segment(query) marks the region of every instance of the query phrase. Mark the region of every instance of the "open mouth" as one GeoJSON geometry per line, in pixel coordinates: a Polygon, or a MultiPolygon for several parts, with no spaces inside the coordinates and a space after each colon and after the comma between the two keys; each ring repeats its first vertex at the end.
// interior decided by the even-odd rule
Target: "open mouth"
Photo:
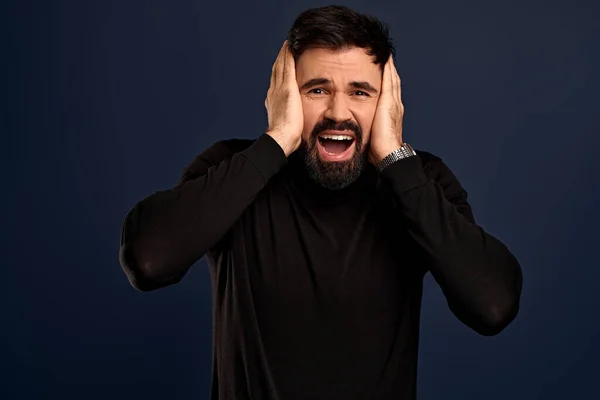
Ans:
{"type": "Polygon", "coordinates": [[[325,152],[333,156],[340,155],[347,151],[354,142],[354,137],[350,135],[344,134],[323,134],[318,137],[318,141],[325,152]]]}

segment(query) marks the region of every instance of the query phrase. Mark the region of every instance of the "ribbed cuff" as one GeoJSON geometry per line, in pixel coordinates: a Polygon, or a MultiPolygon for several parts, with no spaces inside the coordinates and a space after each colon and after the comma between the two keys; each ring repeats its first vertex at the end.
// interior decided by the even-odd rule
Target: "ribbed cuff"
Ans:
{"type": "Polygon", "coordinates": [[[416,187],[424,185],[428,183],[428,179],[423,170],[421,157],[417,155],[401,159],[388,166],[381,173],[382,180],[390,184],[394,191],[399,194],[406,192],[416,187]]]}
{"type": "Polygon", "coordinates": [[[270,179],[284,167],[287,163],[287,158],[284,151],[272,137],[266,134],[263,134],[255,140],[255,142],[248,148],[240,153],[253,164],[261,174],[266,183],[270,179]]]}

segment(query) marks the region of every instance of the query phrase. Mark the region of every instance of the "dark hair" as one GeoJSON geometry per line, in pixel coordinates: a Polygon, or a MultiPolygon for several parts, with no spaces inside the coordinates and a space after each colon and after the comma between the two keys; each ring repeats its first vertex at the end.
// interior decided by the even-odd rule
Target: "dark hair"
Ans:
{"type": "Polygon", "coordinates": [[[306,10],[296,18],[288,34],[288,42],[293,56],[297,60],[304,51],[310,48],[327,48],[333,50],[343,50],[350,47],[357,47],[365,49],[370,56],[374,57],[374,61],[382,70],[390,55],[395,55],[395,50],[387,26],[374,17],[356,12],[344,6],[326,6],[306,10]]]}

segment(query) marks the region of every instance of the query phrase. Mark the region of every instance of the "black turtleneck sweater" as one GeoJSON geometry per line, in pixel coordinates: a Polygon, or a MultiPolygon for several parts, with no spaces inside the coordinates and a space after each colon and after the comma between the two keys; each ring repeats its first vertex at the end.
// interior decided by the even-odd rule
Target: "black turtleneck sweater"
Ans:
{"type": "Polygon", "coordinates": [[[211,399],[228,400],[351,400],[415,400],[419,325],[423,278],[429,271],[446,295],[450,309],[462,322],[483,335],[495,335],[512,321],[518,310],[522,281],[521,267],[507,248],[475,223],[465,191],[445,164],[433,154],[419,151],[418,155],[398,161],[380,173],[370,166],[358,181],[341,191],[328,191],[311,183],[295,154],[288,158],[271,136],[263,135],[255,140],[234,139],[216,143],[194,159],[175,188],[155,193],[138,203],[125,219],[119,259],[133,286],[144,292],[179,282],[193,263],[205,256],[210,267],[213,291],[213,365],[211,399]]]}

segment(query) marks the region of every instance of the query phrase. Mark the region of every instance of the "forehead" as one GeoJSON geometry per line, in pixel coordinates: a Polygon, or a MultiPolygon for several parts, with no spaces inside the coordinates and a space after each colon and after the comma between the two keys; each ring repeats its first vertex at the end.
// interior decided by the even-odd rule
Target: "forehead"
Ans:
{"type": "Polygon", "coordinates": [[[333,81],[334,83],[342,81],[355,80],[367,81],[377,87],[381,82],[381,71],[379,66],[374,63],[374,58],[368,55],[364,49],[354,47],[349,49],[339,50],[333,50],[321,48],[311,48],[306,50],[299,58],[296,63],[296,74],[298,82],[301,85],[303,81],[316,78],[327,78],[333,81]]]}

